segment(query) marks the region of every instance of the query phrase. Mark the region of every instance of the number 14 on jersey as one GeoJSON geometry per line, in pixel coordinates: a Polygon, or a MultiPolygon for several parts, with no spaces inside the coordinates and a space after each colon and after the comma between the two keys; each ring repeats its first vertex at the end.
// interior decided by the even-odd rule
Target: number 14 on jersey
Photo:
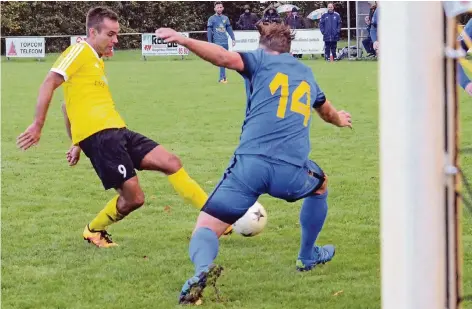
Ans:
{"type": "MultiPolygon", "coordinates": [[[[311,91],[310,86],[306,81],[302,81],[291,95],[290,111],[300,114],[304,116],[304,120],[303,125],[306,127],[310,118],[311,112],[311,108],[310,104],[311,100],[311,91]],[[302,97],[306,94],[306,103],[301,102],[302,97]]],[[[286,109],[287,109],[288,100],[290,96],[289,91],[289,79],[288,75],[281,73],[277,73],[271,82],[269,86],[272,96],[276,93],[279,88],[281,88],[280,93],[280,98],[277,113],[277,118],[285,118],[286,109]]]]}

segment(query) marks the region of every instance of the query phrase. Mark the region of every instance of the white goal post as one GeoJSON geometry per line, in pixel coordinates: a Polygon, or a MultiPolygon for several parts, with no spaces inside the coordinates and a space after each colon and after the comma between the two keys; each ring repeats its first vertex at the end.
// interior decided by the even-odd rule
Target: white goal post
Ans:
{"type": "Polygon", "coordinates": [[[460,275],[457,217],[457,207],[455,195],[456,177],[454,169],[446,168],[455,166],[457,145],[456,126],[456,107],[454,103],[455,95],[454,60],[445,60],[445,38],[450,36],[447,32],[442,1],[381,1],[379,5],[379,28],[380,48],[379,52],[380,132],[380,165],[381,183],[380,187],[381,213],[381,259],[382,309],[459,309],[459,279],[460,275]]]}

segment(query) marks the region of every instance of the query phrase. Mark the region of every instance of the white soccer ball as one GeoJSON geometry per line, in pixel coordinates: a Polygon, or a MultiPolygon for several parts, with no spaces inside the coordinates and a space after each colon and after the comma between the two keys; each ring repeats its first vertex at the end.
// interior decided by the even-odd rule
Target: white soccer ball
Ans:
{"type": "Polygon", "coordinates": [[[256,201],[254,205],[249,208],[245,215],[233,224],[233,229],[236,233],[246,237],[251,237],[257,235],[262,232],[266,225],[267,221],[267,213],[263,206],[258,202],[256,201]]]}

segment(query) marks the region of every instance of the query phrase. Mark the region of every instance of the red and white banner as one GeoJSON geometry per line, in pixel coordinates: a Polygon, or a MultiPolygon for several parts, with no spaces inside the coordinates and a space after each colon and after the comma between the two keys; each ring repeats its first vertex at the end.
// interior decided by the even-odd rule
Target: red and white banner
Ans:
{"type": "MultiPolygon", "coordinates": [[[[188,49],[175,43],[167,43],[162,39],[158,37],[153,33],[142,33],[142,56],[171,56],[188,55],[189,51],[188,49]]],[[[189,37],[189,33],[185,32],[179,33],[184,36],[189,37]]]]}
{"type": "Polygon", "coordinates": [[[17,57],[22,58],[45,58],[45,41],[44,37],[19,37],[17,38],[6,38],[6,57],[11,58],[17,57]]]}

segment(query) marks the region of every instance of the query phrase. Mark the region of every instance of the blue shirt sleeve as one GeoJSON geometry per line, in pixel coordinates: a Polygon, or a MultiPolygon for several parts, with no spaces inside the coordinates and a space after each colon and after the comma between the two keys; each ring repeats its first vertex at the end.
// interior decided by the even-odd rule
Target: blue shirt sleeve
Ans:
{"type": "Polygon", "coordinates": [[[312,90],[311,93],[313,99],[312,106],[313,108],[317,108],[323,105],[326,101],[326,97],[324,93],[316,81],[312,70],[308,68],[308,72],[306,73],[308,76],[312,76],[310,85],[312,90]]]}
{"type": "Polygon", "coordinates": [[[229,18],[226,18],[226,30],[230,36],[233,41],[235,40],[235,38],[232,27],[230,23],[230,22],[229,18]]]}
{"type": "Polygon", "coordinates": [[[208,42],[213,42],[213,20],[211,16],[208,20],[207,25],[207,36],[208,42]]]}
{"type": "Polygon", "coordinates": [[[316,95],[312,105],[313,108],[317,108],[324,104],[326,102],[326,98],[324,92],[320,89],[319,85],[315,82],[314,83],[315,87],[314,88],[316,95]]]}
{"type": "Polygon", "coordinates": [[[248,79],[251,79],[257,70],[261,61],[262,57],[262,50],[258,49],[258,50],[247,52],[239,52],[244,64],[244,70],[239,72],[242,76],[248,79]]]}

